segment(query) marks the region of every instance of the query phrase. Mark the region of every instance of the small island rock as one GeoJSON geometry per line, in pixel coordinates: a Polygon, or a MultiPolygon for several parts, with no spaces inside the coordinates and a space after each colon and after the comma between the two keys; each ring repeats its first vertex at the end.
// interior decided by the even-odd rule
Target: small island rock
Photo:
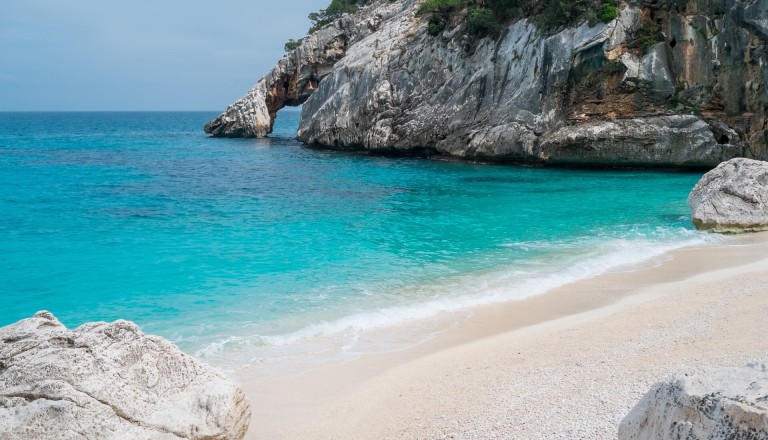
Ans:
{"type": "Polygon", "coordinates": [[[34,317],[0,328],[0,439],[121,439],[203,439],[210,440],[241,439],[247,431],[250,419],[250,406],[242,390],[221,373],[183,353],[170,342],[160,337],[143,334],[134,323],[122,320],[111,323],[87,323],[73,330],[66,329],[50,312],[39,312],[34,317]]]}
{"type": "Polygon", "coordinates": [[[736,368],[725,368],[707,372],[696,372],[678,375],[655,385],[641,400],[619,425],[619,440],[724,440],[729,439],[768,440],[768,361],[736,368]]]}
{"type": "Polygon", "coordinates": [[[691,192],[688,202],[692,212],[693,222],[697,229],[728,233],[750,232],[768,230],[768,162],[741,158],[736,158],[723,163],[703,176],[691,192]]]}

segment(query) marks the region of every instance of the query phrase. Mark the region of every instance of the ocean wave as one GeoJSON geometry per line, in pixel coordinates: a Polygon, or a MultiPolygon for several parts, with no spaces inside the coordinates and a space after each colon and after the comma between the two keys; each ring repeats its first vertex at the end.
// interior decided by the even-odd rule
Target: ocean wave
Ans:
{"type": "Polygon", "coordinates": [[[683,228],[659,227],[649,231],[631,227],[621,236],[605,237],[598,233],[595,237],[555,242],[538,241],[503,245],[517,249],[542,251],[531,261],[523,262],[520,267],[499,269],[483,273],[473,273],[450,277],[425,285],[413,286],[406,296],[411,302],[383,306],[377,304],[375,309],[354,311],[332,320],[321,320],[294,331],[274,335],[252,334],[228,337],[197,350],[194,355],[207,360],[219,361],[229,367],[262,362],[267,358],[296,356],[309,352],[326,354],[334,351],[338,354],[354,352],[361,335],[367,332],[400,326],[431,319],[443,314],[453,314],[484,306],[523,299],[542,294],[565,285],[606,273],[633,270],[679,248],[720,241],[720,236],[705,234],[683,228]]]}

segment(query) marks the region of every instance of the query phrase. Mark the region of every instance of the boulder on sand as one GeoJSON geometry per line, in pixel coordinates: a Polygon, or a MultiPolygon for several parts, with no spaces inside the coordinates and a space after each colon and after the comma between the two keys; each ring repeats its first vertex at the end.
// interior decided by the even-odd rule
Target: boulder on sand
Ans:
{"type": "Polygon", "coordinates": [[[210,440],[241,439],[247,431],[250,419],[250,406],[241,389],[216,370],[183,353],[170,342],[160,337],[143,334],[134,323],[122,320],[111,323],[87,323],[73,330],[66,329],[50,312],[40,312],[31,317],[0,329],[0,438],[7,440],[18,439],[166,439],[170,440],[189,439],[210,440]]]}
{"type": "Polygon", "coordinates": [[[619,426],[619,440],[725,440],[729,439],[758,440],[768,440],[768,361],[735,368],[725,368],[707,372],[697,372],[677,375],[654,386],[625,418],[619,426]]]}
{"type": "Polygon", "coordinates": [[[692,211],[693,222],[697,229],[726,233],[736,233],[768,230],[768,162],[742,158],[737,158],[722,163],[717,167],[705,174],[690,193],[688,203],[692,211]]]}

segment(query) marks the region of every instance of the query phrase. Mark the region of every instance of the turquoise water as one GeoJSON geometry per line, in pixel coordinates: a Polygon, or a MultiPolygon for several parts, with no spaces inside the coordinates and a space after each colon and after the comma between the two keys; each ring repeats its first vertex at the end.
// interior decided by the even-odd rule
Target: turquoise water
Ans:
{"type": "Polygon", "coordinates": [[[46,308],[71,327],[91,320],[131,319],[146,331],[168,337],[192,354],[229,365],[258,361],[264,348],[284,346],[323,335],[353,335],[357,332],[464,308],[536,294],[554,286],[651,258],[669,249],[704,239],[690,228],[685,198],[702,173],[573,170],[372,157],[307,149],[293,140],[299,114],[282,113],[271,139],[241,140],[207,138],[200,128],[215,113],[0,113],[0,284],[3,288],[0,324],[5,325],[46,308]]]}

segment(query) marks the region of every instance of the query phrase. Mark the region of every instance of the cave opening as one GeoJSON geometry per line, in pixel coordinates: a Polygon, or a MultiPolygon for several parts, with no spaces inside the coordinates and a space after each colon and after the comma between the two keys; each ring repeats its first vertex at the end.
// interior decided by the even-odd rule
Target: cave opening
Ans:
{"type": "Polygon", "coordinates": [[[671,38],[673,39],[669,42],[669,44],[671,48],[675,48],[677,44],[677,42],[675,38],[671,38]]]}

